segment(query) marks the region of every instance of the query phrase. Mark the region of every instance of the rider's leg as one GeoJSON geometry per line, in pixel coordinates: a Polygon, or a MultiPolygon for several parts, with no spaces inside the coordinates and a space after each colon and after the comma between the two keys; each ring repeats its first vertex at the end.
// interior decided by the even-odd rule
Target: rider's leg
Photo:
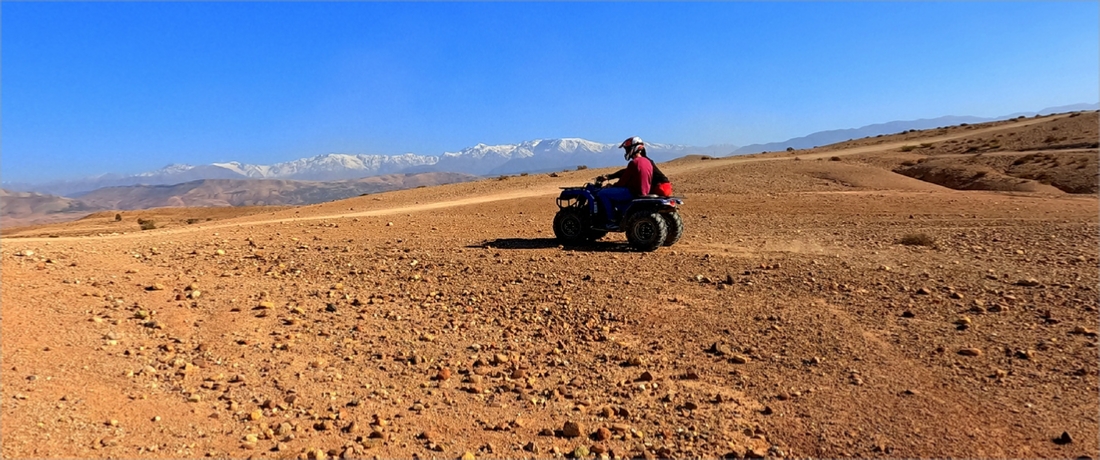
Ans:
{"type": "Polygon", "coordinates": [[[630,190],[624,187],[608,187],[599,191],[597,196],[607,222],[614,222],[616,217],[613,209],[616,204],[630,201],[634,197],[630,190]]]}

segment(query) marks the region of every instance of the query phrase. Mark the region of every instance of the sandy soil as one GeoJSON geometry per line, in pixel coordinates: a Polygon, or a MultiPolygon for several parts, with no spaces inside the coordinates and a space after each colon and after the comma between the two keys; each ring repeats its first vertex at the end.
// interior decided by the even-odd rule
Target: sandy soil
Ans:
{"type": "MultiPolygon", "coordinates": [[[[178,458],[185,457],[323,458],[707,457],[1098,457],[1097,291],[1100,259],[1097,197],[1089,195],[958,191],[906,177],[858,157],[895,155],[909,138],[871,145],[715,160],[688,159],[661,165],[685,200],[686,235],[677,245],[650,253],[631,252],[617,233],[589,247],[559,247],[550,229],[557,187],[583,183],[603,170],[520,177],[402,191],[164,229],[86,236],[64,236],[65,224],[2,239],[2,360],[0,418],[4,457],[178,458]]],[[[1008,122],[965,132],[1006,129],[1008,122]]]]}

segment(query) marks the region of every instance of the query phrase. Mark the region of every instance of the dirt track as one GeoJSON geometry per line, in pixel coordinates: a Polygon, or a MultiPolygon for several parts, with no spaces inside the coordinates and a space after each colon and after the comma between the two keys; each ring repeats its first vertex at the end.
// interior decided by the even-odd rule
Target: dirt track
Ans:
{"type": "Polygon", "coordinates": [[[1097,294],[1100,261],[1096,196],[955,192],[862,163],[805,160],[855,154],[854,150],[800,153],[803,161],[687,160],[662,165],[686,199],[687,234],[678,245],[651,253],[630,252],[618,234],[588,248],[560,248],[550,232],[555,187],[580,183],[601,171],[522,177],[382,194],[192,227],[101,237],[4,239],[2,250],[3,455],[7,457],[461,457],[545,457],[602,452],[609,456],[934,457],[1098,457],[1097,294]],[[904,237],[924,234],[935,242],[930,246],[898,244],[904,237]],[[579,437],[570,437],[567,422],[581,423],[579,437]],[[1065,431],[1072,442],[1055,442],[1065,431]]]}

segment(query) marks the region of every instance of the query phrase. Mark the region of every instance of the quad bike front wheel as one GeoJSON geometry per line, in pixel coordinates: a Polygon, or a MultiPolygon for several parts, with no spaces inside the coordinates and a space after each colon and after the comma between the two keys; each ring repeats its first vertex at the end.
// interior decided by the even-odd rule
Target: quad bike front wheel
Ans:
{"type": "Polygon", "coordinates": [[[680,240],[684,230],[684,224],[682,219],[677,212],[661,213],[662,218],[663,217],[668,228],[668,233],[662,245],[665,246],[671,246],[680,240]]]}
{"type": "Polygon", "coordinates": [[[555,216],[553,223],[553,230],[556,237],[562,244],[578,244],[586,241],[586,236],[590,227],[587,214],[576,208],[569,207],[561,209],[555,216]]]}
{"type": "Polygon", "coordinates": [[[624,228],[628,241],[633,248],[642,251],[653,251],[660,247],[666,240],[668,236],[668,225],[659,212],[640,211],[629,216],[625,223],[624,228]]]}

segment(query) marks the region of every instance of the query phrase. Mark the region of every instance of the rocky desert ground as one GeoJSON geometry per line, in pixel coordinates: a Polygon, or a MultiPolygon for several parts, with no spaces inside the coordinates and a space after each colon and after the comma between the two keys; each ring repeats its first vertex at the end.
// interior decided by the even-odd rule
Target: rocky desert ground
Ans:
{"type": "Polygon", "coordinates": [[[159,458],[641,458],[928,457],[1098,458],[1098,275],[1097,113],[1086,112],[911,132],[806,150],[714,159],[689,157],[660,165],[685,201],[686,234],[678,244],[649,253],[632,252],[618,233],[588,247],[560,247],[550,230],[557,187],[582,184],[606,169],[534,174],[372,195],[304,207],[269,209],[141,231],[134,220],[149,211],[128,211],[118,226],[109,212],[72,222],[4,231],[2,242],[2,360],[0,418],[4,457],[159,458]]]}

